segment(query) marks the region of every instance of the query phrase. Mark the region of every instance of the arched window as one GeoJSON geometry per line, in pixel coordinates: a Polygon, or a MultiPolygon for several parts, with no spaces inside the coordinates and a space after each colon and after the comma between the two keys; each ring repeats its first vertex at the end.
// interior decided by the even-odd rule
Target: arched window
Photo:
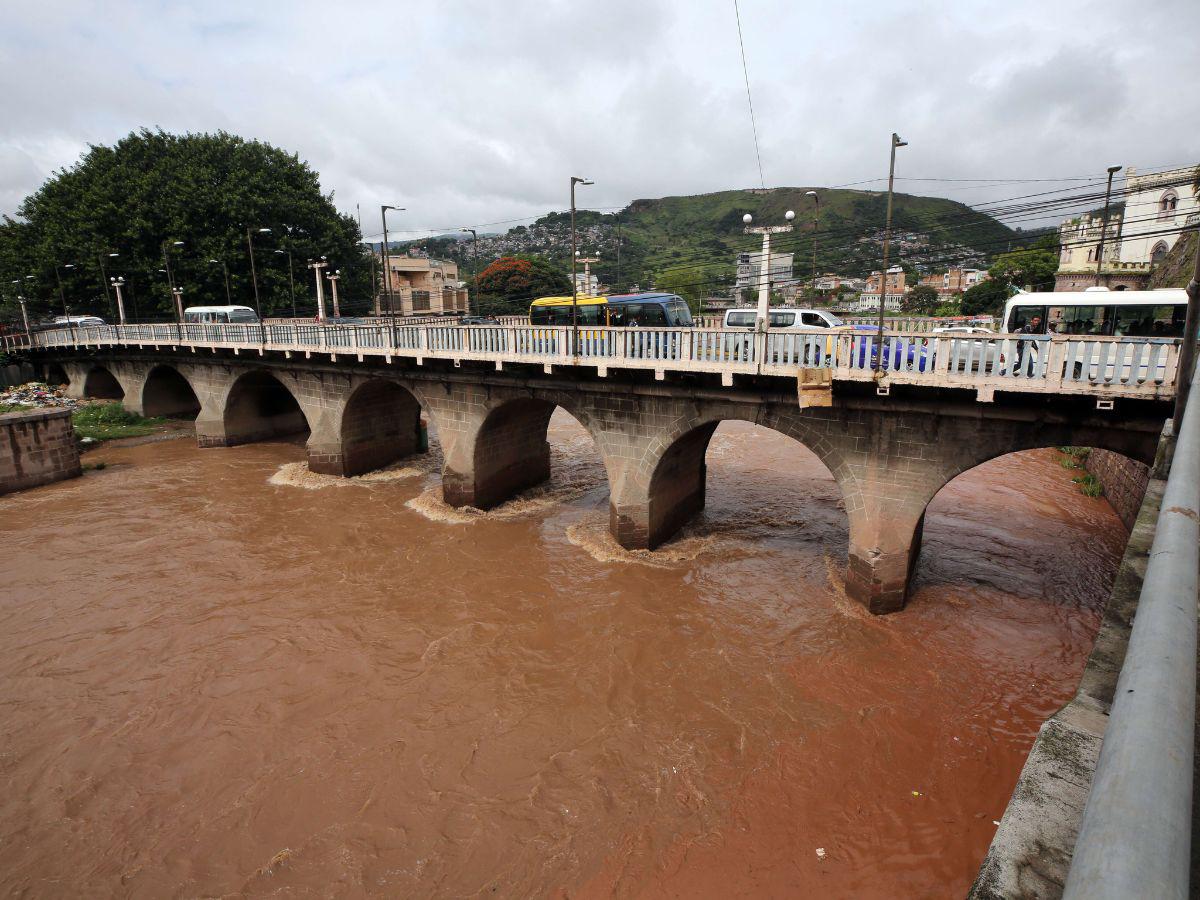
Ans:
{"type": "Polygon", "coordinates": [[[1159,218],[1173,218],[1175,214],[1178,202],[1177,194],[1172,189],[1164,193],[1160,199],[1158,213],[1159,218]]]}
{"type": "Polygon", "coordinates": [[[1160,241],[1154,245],[1151,254],[1151,262],[1156,265],[1160,263],[1167,254],[1169,249],[1165,241],[1160,241]]]}

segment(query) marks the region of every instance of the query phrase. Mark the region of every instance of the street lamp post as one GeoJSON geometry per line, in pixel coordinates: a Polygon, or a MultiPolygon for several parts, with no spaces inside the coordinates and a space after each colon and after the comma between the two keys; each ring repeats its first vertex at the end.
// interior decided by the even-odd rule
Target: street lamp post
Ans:
{"type": "Polygon", "coordinates": [[[231,296],[229,276],[227,264],[224,260],[210,259],[207,261],[211,264],[217,264],[222,266],[224,274],[224,284],[227,301],[227,305],[232,305],[231,296]]]}
{"type": "Polygon", "coordinates": [[[775,233],[791,232],[795,213],[789,209],[785,214],[786,225],[766,226],[752,226],[753,216],[748,213],[744,215],[745,233],[762,235],[762,254],[760,266],[760,280],[758,302],[756,317],[756,331],[763,332],[767,330],[769,322],[770,268],[770,234],[775,233]]]}
{"type": "Polygon", "coordinates": [[[880,300],[878,323],[877,348],[874,358],[875,378],[882,378],[884,319],[887,295],[887,274],[889,258],[890,226],[891,227],[896,149],[908,145],[894,132],[891,137],[890,162],[885,226],[882,251],[883,263],[881,277],[880,300]]]}
{"type": "Polygon", "coordinates": [[[1095,284],[1099,287],[1101,279],[1101,271],[1104,246],[1109,218],[1111,190],[1114,174],[1121,170],[1121,165],[1107,167],[1107,182],[1101,232],[1097,251],[1095,284]]]}
{"type": "Polygon", "coordinates": [[[31,336],[31,332],[26,305],[26,298],[20,295],[17,298],[21,310],[25,331],[27,338],[31,336]]]}
{"type": "Polygon", "coordinates": [[[180,293],[177,293],[170,264],[169,246],[183,246],[184,241],[171,241],[168,239],[163,242],[162,249],[164,261],[165,271],[173,301],[176,307],[177,317],[177,322],[182,325],[183,319],[183,311],[180,293]]]}
{"type": "Polygon", "coordinates": [[[820,201],[819,196],[815,190],[808,190],[805,195],[812,197],[814,202],[813,229],[813,259],[812,268],[813,288],[814,296],[816,293],[817,267],[817,235],[819,224],[819,219],[820,201]]]}
{"type": "MultiPolygon", "coordinates": [[[[470,228],[461,228],[459,232],[472,234],[473,248],[473,276],[476,282],[475,286],[478,291],[479,262],[478,253],[477,233],[476,229],[470,228]]],[[[470,297],[468,293],[467,308],[465,313],[470,314],[470,297]]]]}
{"type": "Polygon", "coordinates": [[[109,280],[106,271],[104,261],[106,255],[111,258],[115,258],[120,255],[115,252],[110,252],[106,254],[102,253],[98,254],[98,259],[101,276],[101,280],[106,294],[106,298],[110,308],[112,307],[112,296],[110,291],[109,280]]]}
{"type": "Polygon", "coordinates": [[[570,180],[570,205],[572,281],[572,323],[573,355],[578,355],[578,321],[577,310],[578,286],[576,276],[577,240],[576,227],[576,212],[575,189],[577,184],[584,185],[594,185],[593,181],[580,177],[572,176],[570,180]]]}
{"type": "Polygon", "coordinates": [[[123,301],[122,288],[125,283],[124,276],[117,276],[110,279],[111,283],[116,295],[119,324],[126,325],[126,319],[123,301]]]}
{"type": "Polygon", "coordinates": [[[324,302],[324,296],[322,280],[322,271],[328,264],[325,257],[322,257],[318,260],[310,261],[309,266],[315,272],[318,314],[317,319],[318,323],[324,325],[326,320],[324,302]]]}
{"type": "MultiPolygon", "coordinates": [[[[74,325],[70,318],[67,303],[65,297],[65,292],[61,276],[59,264],[56,262],[54,266],[57,284],[60,295],[60,300],[62,305],[64,318],[72,335],[72,341],[76,341],[74,325]]],[[[75,264],[65,264],[60,268],[71,269],[75,269],[75,264]]]]}
{"type": "Polygon", "coordinates": [[[396,342],[396,329],[394,299],[392,287],[392,273],[390,267],[390,256],[386,214],[388,210],[397,211],[405,211],[404,209],[390,205],[381,205],[381,216],[383,231],[382,259],[383,263],[383,282],[387,297],[393,342],[394,347],[396,342]]]}
{"type": "MultiPolygon", "coordinates": [[[[256,313],[259,319],[260,329],[261,333],[263,330],[263,322],[256,275],[256,271],[251,232],[251,227],[247,225],[246,234],[252,278],[253,293],[256,313]]],[[[271,233],[271,228],[261,227],[257,229],[257,233],[271,233]]]]}
{"type": "Polygon", "coordinates": [[[330,282],[332,293],[333,316],[336,320],[340,318],[340,313],[338,287],[338,283],[340,279],[340,270],[334,270],[325,274],[330,282]]]}
{"type": "Polygon", "coordinates": [[[293,264],[293,257],[290,250],[275,250],[273,253],[278,254],[286,255],[288,259],[289,275],[289,285],[291,304],[293,311],[293,319],[298,318],[295,296],[293,264]]]}

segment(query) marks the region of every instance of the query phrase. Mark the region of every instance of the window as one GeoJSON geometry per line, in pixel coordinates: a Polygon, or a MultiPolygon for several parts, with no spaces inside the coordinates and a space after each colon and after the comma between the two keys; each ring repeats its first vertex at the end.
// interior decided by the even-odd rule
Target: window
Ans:
{"type": "Polygon", "coordinates": [[[228,320],[233,323],[256,323],[259,321],[257,316],[252,310],[234,310],[229,313],[228,320]]]}
{"type": "Polygon", "coordinates": [[[1178,198],[1174,191],[1166,191],[1159,201],[1158,214],[1159,219],[1170,219],[1174,217],[1177,208],[1178,198]]]}
{"type": "Polygon", "coordinates": [[[796,319],[796,314],[793,312],[771,312],[769,318],[771,327],[790,327],[794,326],[796,319]]]}
{"type": "Polygon", "coordinates": [[[678,327],[692,327],[694,323],[692,319],[690,309],[685,301],[680,298],[667,301],[666,306],[669,324],[678,327]]]}
{"type": "Polygon", "coordinates": [[[819,328],[824,328],[828,326],[824,319],[820,314],[813,312],[803,312],[801,315],[801,321],[803,325],[819,328]]]}
{"type": "Polygon", "coordinates": [[[735,328],[752,327],[755,325],[756,315],[755,311],[732,311],[727,314],[725,325],[728,327],[735,328]]]}
{"type": "Polygon", "coordinates": [[[1105,333],[1105,308],[1096,306],[1065,306],[1063,307],[1051,307],[1048,311],[1048,320],[1051,331],[1058,334],[1081,335],[1096,335],[1105,333]]]}

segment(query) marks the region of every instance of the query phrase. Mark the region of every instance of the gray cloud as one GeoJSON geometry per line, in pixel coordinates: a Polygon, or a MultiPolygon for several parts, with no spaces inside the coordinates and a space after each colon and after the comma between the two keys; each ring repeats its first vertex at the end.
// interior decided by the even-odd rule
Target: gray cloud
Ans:
{"type": "MultiPolygon", "coordinates": [[[[529,217],[566,205],[568,176],[582,173],[598,182],[581,196],[588,206],[616,207],[635,198],[753,186],[758,182],[731,3],[696,4],[682,0],[518,0],[503,4],[448,2],[421,8],[364,3],[100,2],[66,1],[9,9],[0,42],[0,88],[7,100],[0,128],[0,211],[9,212],[51,172],[74,162],[90,143],[110,143],[142,125],[176,131],[224,129],[294,150],[314,166],[343,211],[363,207],[365,232],[373,233],[380,201],[406,206],[398,228],[444,227],[529,217]]],[[[797,4],[774,0],[742,0],[742,17],[767,184],[839,184],[886,175],[887,139],[893,129],[909,140],[899,172],[903,177],[1024,178],[1093,174],[1114,162],[1149,167],[1192,162],[1196,152],[1187,128],[1200,111],[1187,71],[1200,5],[1180,0],[1137,11],[1111,0],[920,3],[797,4]]],[[[900,182],[903,189],[977,202],[1021,193],[1019,188],[900,182]]]]}

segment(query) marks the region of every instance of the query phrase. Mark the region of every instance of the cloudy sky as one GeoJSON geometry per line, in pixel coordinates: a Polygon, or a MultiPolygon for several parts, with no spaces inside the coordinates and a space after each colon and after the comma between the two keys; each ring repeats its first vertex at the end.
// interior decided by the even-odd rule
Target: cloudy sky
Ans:
{"type": "MultiPolygon", "coordinates": [[[[293,150],[313,165],[343,211],[362,206],[366,235],[374,234],[381,201],[406,207],[395,227],[415,230],[499,224],[566,207],[569,175],[593,178],[579,205],[617,208],[635,199],[759,185],[732,0],[521,0],[435,3],[173,2],[43,0],[6,6],[0,37],[0,89],[5,99],[0,132],[0,212],[9,213],[54,170],[72,164],[91,142],[109,144],[142,125],[178,132],[225,130],[293,150]]],[[[842,185],[886,176],[889,132],[905,137],[898,174],[913,179],[1031,179],[1093,176],[1112,163],[1157,168],[1196,162],[1200,100],[1194,73],[1200,5],[1196,0],[1154,0],[1134,5],[1106,0],[815,3],[739,0],[766,185],[842,185]]],[[[1030,185],[902,181],[899,189],[978,202],[1029,193],[1030,185]]]]}

